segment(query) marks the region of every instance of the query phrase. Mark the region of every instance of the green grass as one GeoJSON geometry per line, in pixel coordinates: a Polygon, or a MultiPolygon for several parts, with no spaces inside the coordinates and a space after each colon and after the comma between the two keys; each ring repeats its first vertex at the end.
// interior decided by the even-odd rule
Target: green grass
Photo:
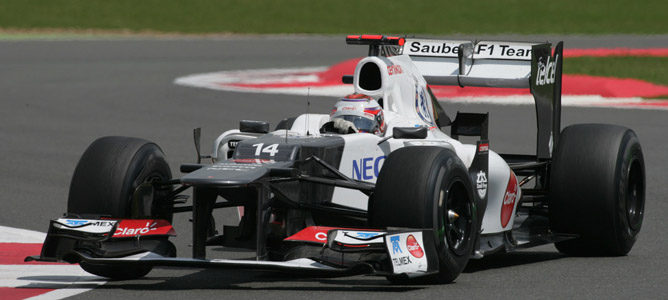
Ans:
{"type": "MultiPolygon", "coordinates": [[[[0,29],[18,29],[18,33],[2,34],[2,39],[42,36],[53,30],[59,36],[78,35],[67,30],[93,30],[83,36],[94,36],[99,29],[103,32],[144,31],[172,33],[239,33],[243,34],[288,33],[339,34],[356,33],[433,34],[488,34],[507,33],[530,34],[605,34],[622,33],[645,34],[668,34],[668,0],[631,1],[613,0],[549,0],[464,0],[444,1],[340,0],[336,1],[320,0],[173,0],[1,0],[0,5],[0,29]]],[[[668,58],[638,57],[610,57],[604,58],[582,57],[565,59],[564,72],[570,74],[583,74],[640,79],[668,86],[668,58]]]]}
{"type": "Polygon", "coordinates": [[[23,29],[56,28],[149,31],[192,33],[315,33],[334,34],[357,33],[442,34],[464,33],[473,34],[515,33],[526,34],[545,34],[549,33],[580,34],[635,33],[644,34],[659,34],[668,33],[668,1],[662,0],[632,1],[612,0],[594,0],[590,1],[574,0],[506,0],[403,1],[381,0],[276,0],[272,1],[246,0],[64,0],[1,0],[0,5],[0,28],[23,29]]]}
{"type": "Polygon", "coordinates": [[[582,74],[611,77],[624,78],[633,78],[668,86],[668,57],[582,57],[570,58],[566,57],[563,68],[565,74],[582,74]]]}

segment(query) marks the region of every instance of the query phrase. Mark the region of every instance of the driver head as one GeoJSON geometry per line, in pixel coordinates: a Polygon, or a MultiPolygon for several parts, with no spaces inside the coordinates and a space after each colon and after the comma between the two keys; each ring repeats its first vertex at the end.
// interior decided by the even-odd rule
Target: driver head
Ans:
{"type": "Polygon", "coordinates": [[[386,128],[383,111],[378,102],[371,97],[363,94],[351,94],[344,97],[337,102],[330,115],[330,120],[341,119],[352,122],[359,131],[383,136],[385,132],[386,128]]]}

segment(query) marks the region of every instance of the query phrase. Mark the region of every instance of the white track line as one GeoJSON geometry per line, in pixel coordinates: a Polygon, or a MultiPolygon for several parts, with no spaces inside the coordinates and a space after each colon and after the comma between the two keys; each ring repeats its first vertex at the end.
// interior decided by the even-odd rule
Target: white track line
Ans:
{"type": "MultiPolygon", "coordinates": [[[[325,71],[329,67],[316,67],[312,68],[266,69],[228,71],[194,74],[176,78],[174,84],[185,86],[225,91],[276,94],[307,95],[309,87],[300,86],[294,87],[249,87],[237,86],[241,84],[281,84],[294,83],[300,85],[311,82],[317,84],[319,79],[314,73],[325,71]]],[[[641,109],[666,110],[668,106],[647,106],[642,104],[650,103],[654,100],[645,100],[639,97],[619,98],[608,98],[597,95],[562,95],[562,106],[629,108],[641,109]]],[[[515,95],[511,96],[483,96],[448,98],[439,99],[444,102],[467,103],[478,103],[508,105],[533,105],[534,101],[531,95],[515,95]]],[[[342,85],[316,86],[310,87],[310,94],[316,96],[328,96],[337,97],[353,92],[352,85],[342,85]]],[[[665,102],[665,100],[656,100],[660,102],[665,102]]]]}
{"type": "MultiPolygon", "coordinates": [[[[25,264],[0,265],[0,287],[19,288],[56,289],[30,298],[28,299],[60,299],[87,292],[107,282],[104,278],[87,273],[77,265],[42,265],[38,264],[24,263],[25,264]]],[[[41,232],[4,226],[0,226],[0,252],[3,248],[3,244],[11,243],[28,244],[40,244],[44,242],[46,234],[41,232]]],[[[26,256],[38,253],[25,253],[26,256]]]]}
{"type": "Polygon", "coordinates": [[[43,243],[47,234],[41,232],[30,230],[9,227],[0,225],[0,243],[43,243]]]}

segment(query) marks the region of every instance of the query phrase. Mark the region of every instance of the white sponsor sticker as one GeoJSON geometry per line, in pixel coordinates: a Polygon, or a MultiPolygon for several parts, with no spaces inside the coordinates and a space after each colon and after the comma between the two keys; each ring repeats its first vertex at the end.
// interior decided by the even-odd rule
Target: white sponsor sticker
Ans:
{"type": "Polygon", "coordinates": [[[475,45],[473,57],[477,59],[501,59],[524,60],[531,60],[531,50],[533,44],[527,43],[490,42],[486,41],[481,41],[475,45]]]}
{"type": "Polygon", "coordinates": [[[476,176],[476,186],[477,192],[480,198],[484,198],[487,192],[488,181],[486,173],[483,171],[479,171],[476,176]]]}
{"type": "Polygon", "coordinates": [[[383,243],[383,239],[382,235],[386,232],[376,231],[359,231],[341,230],[337,230],[336,234],[335,241],[343,244],[354,245],[365,245],[375,243],[383,243]]]}
{"type": "Polygon", "coordinates": [[[428,266],[427,255],[424,246],[422,232],[411,232],[409,233],[404,233],[388,235],[385,238],[386,245],[392,264],[394,274],[409,273],[427,272],[428,266]]]}
{"type": "MultiPolygon", "coordinates": [[[[531,60],[531,49],[533,44],[529,43],[495,42],[497,41],[479,41],[474,48],[473,57],[477,59],[501,59],[524,60],[531,60]]],[[[459,53],[459,45],[471,42],[469,41],[433,40],[407,39],[404,48],[404,53],[414,56],[423,56],[446,57],[457,58],[459,53]]]]}
{"type": "Polygon", "coordinates": [[[61,229],[83,232],[90,233],[109,233],[113,228],[117,221],[111,220],[98,220],[78,219],[58,218],[54,224],[54,227],[61,229]]]}
{"type": "Polygon", "coordinates": [[[469,41],[457,41],[433,40],[407,39],[404,48],[404,53],[413,56],[426,56],[449,57],[457,58],[459,51],[459,45],[465,43],[469,43],[469,41]]]}
{"type": "Polygon", "coordinates": [[[262,163],[233,163],[221,162],[223,163],[218,163],[214,165],[207,167],[206,170],[215,171],[251,171],[256,169],[262,166],[262,163]]]}
{"type": "Polygon", "coordinates": [[[428,141],[424,140],[426,141],[408,141],[404,142],[404,145],[409,146],[440,146],[449,147],[447,146],[453,147],[448,143],[449,142],[433,140],[435,141],[428,141]]]}
{"type": "Polygon", "coordinates": [[[419,117],[426,123],[432,126],[436,125],[432,116],[432,112],[433,108],[432,106],[431,99],[427,95],[427,93],[424,87],[420,87],[416,85],[415,88],[416,93],[415,96],[415,102],[416,112],[419,117]]]}

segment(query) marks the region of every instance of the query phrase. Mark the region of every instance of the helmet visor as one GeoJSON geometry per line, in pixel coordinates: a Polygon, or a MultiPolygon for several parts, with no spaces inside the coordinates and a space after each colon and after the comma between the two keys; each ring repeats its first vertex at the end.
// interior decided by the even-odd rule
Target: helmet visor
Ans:
{"type": "Polygon", "coordinates": [[[346,115],[342,116],[339,116],[339,118],[343,118],[345,120],[352,122],[359,131],[370,133],[375,133],[379,128],[379,124],[375,120],[359,116],[351,115],[346,115]]]}

